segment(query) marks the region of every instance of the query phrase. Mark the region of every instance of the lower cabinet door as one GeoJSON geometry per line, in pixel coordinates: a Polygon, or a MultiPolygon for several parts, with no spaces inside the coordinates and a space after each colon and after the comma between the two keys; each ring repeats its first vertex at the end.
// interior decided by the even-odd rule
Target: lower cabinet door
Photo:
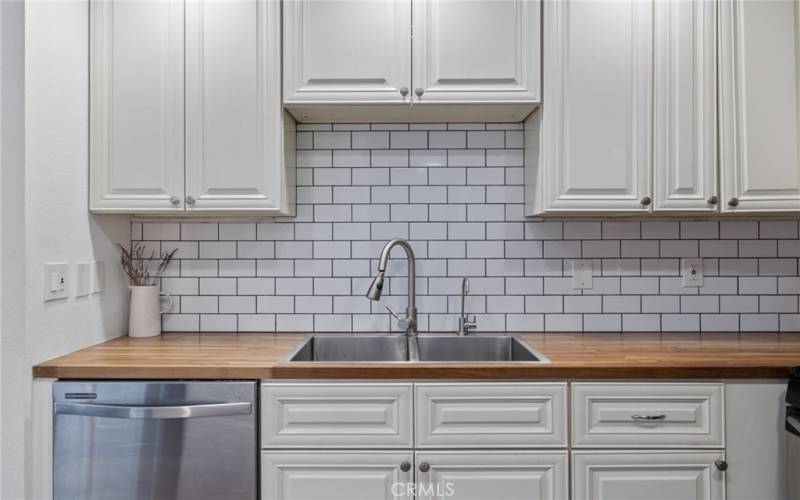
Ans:
{"type": "Polygon", "coordinates": [[[263,451],[261,461],[261,500],[413,500],[413,456],[411,452],[347,451],[338,452],[312,451],[263,451]]]}
{"type": "Polygon", "coordinates": [[[724,474],[716,469],[715,462],[724,458],[723,452],[641,452],[572,452],[573,500],[603,499],[608,500],[724,500],[724,474]]]}
{"type": "Polygon", "coordinates": [[[491,499],[514,500],[562,500],[568,498],[567,452],[507,452],[469,451],[449,452],[427,451],[416,453],[416,491],[418,500],[486,500],[491,499]]]}

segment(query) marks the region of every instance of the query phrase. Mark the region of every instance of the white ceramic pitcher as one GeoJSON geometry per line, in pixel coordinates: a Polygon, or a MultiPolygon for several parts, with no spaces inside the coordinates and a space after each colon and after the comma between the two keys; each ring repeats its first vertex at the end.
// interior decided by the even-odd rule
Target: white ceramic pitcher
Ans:
{"type": "Polygon", "coordinates": [[[170,295],[159,291],[159,287],[156,284],[151,286],[129,286],[131,294],[129,322],[129,329],[128,333],[130,337],[149,337],[161,335],[161,314],[169,310],[172,305],[172,299],[170,295]],[[167,301],[165,306],[161,309],[160,298],[162,296],[166,297],[167,301]]]}

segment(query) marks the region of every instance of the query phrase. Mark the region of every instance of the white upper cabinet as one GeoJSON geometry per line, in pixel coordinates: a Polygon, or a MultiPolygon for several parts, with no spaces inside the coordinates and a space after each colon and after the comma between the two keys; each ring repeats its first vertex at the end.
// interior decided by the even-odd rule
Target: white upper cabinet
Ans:
{"type": "Polygon", "coordinates": [[[793,1],[736,1],[720,2],[720,148],[723,197],[721,201],[725,212],[758,211],[800,211],[800,97],[798,93],[798,75],[800,60],[800,4],[793,1]]]}
{"type": "Polygon", "coordinates": [[[654,4],[655,30],[654,55],[654,153],[653,158],[654,180],[654,211],[718,211],[719,199],[717,187],[716,80],[716,16],[717,2],[702,0],[686,1],[661,1],[654,4]]]}
{"type": "Polygon", "coordinates": [[[341,104],[366,102],[373,103],[398,103],[409,102],[410,70],[411,0],[292,0],[283,3],[284,29],[284,102],[288,104],[317,103],[341,104]]]}
{"type": "MultiPolygon", "coordinates": [[[[645,212],[651,209],[650,177],[652,124],[652,61],[653,11],[650,1],[544,1],[544,86],[540,143],[541,150],[536,197],[535,213],[600,211],[613,212],[645,212]]],[[[527,136],[528,148],[537,141],[527,136]]]]}
{"type": "Polygon", "coordinates": [[[540,99],[540,2],[536,0],[292,0],[283,4],[284,36],[283,69],[284,103],[297,119],[307,122],[356,121],[521,121],[534,109],[540,99]]]}
{"type": "Polygon", "coordinates": [[[184,174],[183,7],[182,2],[144,2],[135,0],[93,1],[90,10],[90,80],[90,208],[97,211],[120,212],[181,211],[183,207],[184,174]]]}
{"type": "MultiPolygon", "coordinates": [[[[282,107],[280,97],[280,3],[273,0],[253,0],[201,1],[193,0],[186,3],[186,209],[194,211],[207,211],[288,210],[289,186],[294,184],[286,165],[293,163],[291,158],[284,158],[282,107]]],[[[293,130],[287,130],[287,138],[293,138],[293,130]]]]}
{"type": "Polygon", "coordinates": [[[294,121],[282,111],[280,68],[280,3],[276,0],[187,1],[97,0],[90,4],[91,28],[90,209],[97,212],[254,213],[266,215],[284,215],[293,213],[294,189],[294,121]]]}
{"type": "Polygon", "coordinates": [[[540,32],[540,4],[527,0],[413,0],[413,99],[415,103],[472,103],[477,102],[498,103],[520,101],[534,103],[539,100],[540,32]]]}

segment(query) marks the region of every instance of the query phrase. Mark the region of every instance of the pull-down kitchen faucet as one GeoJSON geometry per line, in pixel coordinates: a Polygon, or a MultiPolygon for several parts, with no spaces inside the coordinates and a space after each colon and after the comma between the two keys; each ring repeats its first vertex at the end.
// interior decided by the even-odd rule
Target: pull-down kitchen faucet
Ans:
{"type": "Polygon", "coordinates": [[[472,329],[477,328],[477,321],[474,315],[471,322],[465,312],[465,302],[466,296],[469,292],[469,281],[467,277],[462,278],[461,303],[461,314],[458,320],[458,327],[457,334],[460,336],[464,336],[472,329]]]}
{"type": "Polygon", "coordinates": [[[417,334],[417,315],[415,291],[415,258],[413,250],[409,243],[402,239],[391,239],[384,247],[381,254],[377,273],[366,294],[367,298],[371,300],[376,301],[380,299],[383,289],[385,273],[390,252],[394,246],[399,246],[403,248],[406,254],[408,265],[408,302],[405,316],[399,316],[388,304],[386,307],[393,316],[397,319],[399,328],[405,331],[407,335],[413,336],[417,334]]]}

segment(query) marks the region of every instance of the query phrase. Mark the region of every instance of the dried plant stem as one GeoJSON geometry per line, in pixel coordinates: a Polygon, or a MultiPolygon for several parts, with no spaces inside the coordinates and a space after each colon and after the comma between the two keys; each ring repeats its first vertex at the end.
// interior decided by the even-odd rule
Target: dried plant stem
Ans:
{"type": "Polygon", "coordinates": [[[124,246],[117,244],[120,250],[120,261],[121,267],[128,277],[131,286],[150,286],[155,285],[162,276],[177,251],[177,247],[170,252],[162,252],[157,256],[155,251],[151,251],[150,255],[145,254],[145,246],[141,243],[134,243],[129,252],[124,246]],[[157,260],[159,261],[155,272],[151,272],[151,264],[157,260]]]}

